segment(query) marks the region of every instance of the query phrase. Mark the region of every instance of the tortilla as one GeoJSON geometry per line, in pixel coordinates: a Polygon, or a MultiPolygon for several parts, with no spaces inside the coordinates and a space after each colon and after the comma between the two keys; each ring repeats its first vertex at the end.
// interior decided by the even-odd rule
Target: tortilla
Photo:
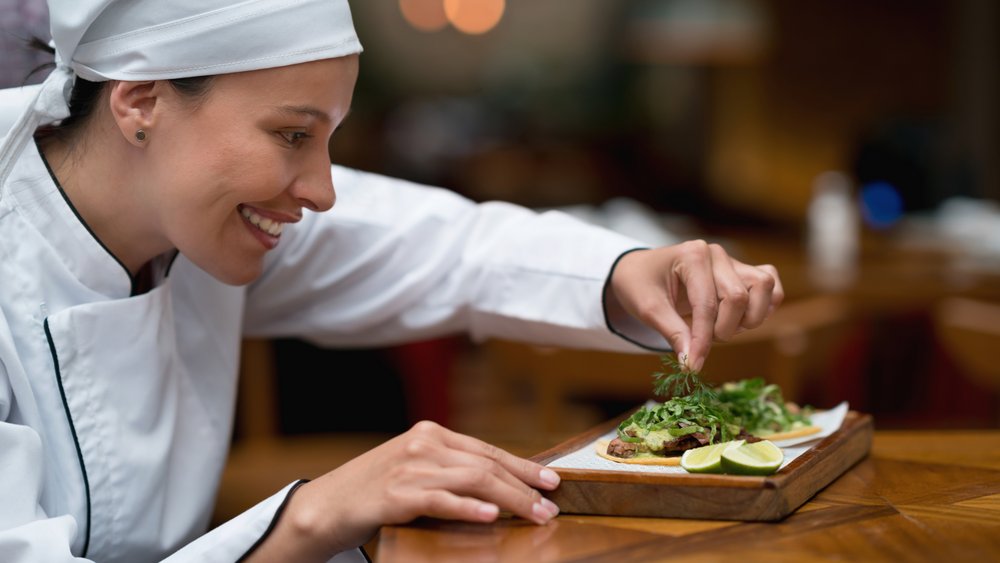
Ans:
{"type": "MultiPolygon", "coordinates": [[[[682,452],[673,456],[657,456],[653,455],[631,458],[621,458],[607,454],[607,447],[611,440],[598,440],[594,443],[595,451],[602,458],[618,463],[640,465],[671,466],[679,466],[682,452]]],[[[764,440],[777,441],[806,436],[820,432],[823,428],[816,426],[810,426],[793,430],[771,434],[760,438],[764,440]]]]}
{"type": "Polygon", "coordinates": [[[779,441],[806,436],[820,432],[823,428],[816,426],[809,426],[793,430],[783,432],[779,432],[765,436],[756,436],[764,440],[779,441]]]}
{"type": "Polygon", "coordinates": [[[621,458],[607,454],[607,448],[610,440],[599,440],[595,442],[595,450],[598,455],[604,458],[614,462],[626,464],[668,466],[679,466],[681,457],[680,455],[668,457],[662,456],[649,457],[621,458]]]}

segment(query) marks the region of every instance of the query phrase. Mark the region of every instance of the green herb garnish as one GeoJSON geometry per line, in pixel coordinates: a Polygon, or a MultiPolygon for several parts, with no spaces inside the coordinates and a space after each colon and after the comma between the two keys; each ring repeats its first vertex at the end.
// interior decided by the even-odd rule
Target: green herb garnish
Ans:
{"type": "Polygon", "coordinates": [[[759,378],[727,383],[716,389],[703,382],[698,374],[687,369],[676,356],[665,355],[660,358],[663,370],[653,374],[655,394],[665,398],[664,402],[642,407],[618,426],[618,437],[625,442],[640,443],[645,450],[656,451],[662,448],[663,443],[696,432],[709,436],[709,443],[718,443],[735,439],[742,430],[760,436],[808,425],[810,410],[806,409],[800,413],[792,413],[783,401],[780,388],[759,378]]]}
{"type": "Polygon", "coordinates": [[[659,359],[665,370],[652,374],[655,380],[654,391],[656,395],[666,398],[685,396],[690,396],[701,402],[711,402],[717,400],[717,395],[711,387],[703,382],[697,373],[690,370],[681,362],[677,356],[664,355],[659,359]]]}
{"type": "Polygon", "coordinates": [[[775,384],[767,384],[761,377],[723,384],[718,390],[718,398],[728,409],[739,423],[749,432],[758,436],[764,436],[770,433],[779,432],[811,424],[809,417],[811,409],[807,408],[795,414],[786,405],[779,387],[775,384]]]}
{"type": "Polygon", "coordinates": [[[696,432],[705,433],[711,443],[731,440],[739,431],[739,425],[734,424],[733,416],[719,401],[716,391],[701,380],[698,374],[687,369],[675,356],[665,355],[660,358],[664,371],[653,373],[655,394],[668,398],[665,402],[652,406],[644,406],[618,426],[618,435],[623,441],[635,443],[646,442],[650,449],[659,449],[656,444],[650,443],[652,439],[662,441],[664,428],[670,436],[676,437],[696,432]]]}

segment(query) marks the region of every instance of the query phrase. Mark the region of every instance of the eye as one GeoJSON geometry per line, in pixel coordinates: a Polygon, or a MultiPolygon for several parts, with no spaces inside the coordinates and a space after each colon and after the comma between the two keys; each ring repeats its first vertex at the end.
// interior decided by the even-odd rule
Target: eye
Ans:
{"type": "Polygon", "coordinates": [[[278,135],[290,146],[296,146],[305,140],[312,137],[312,136],[303,131],[298,131],[289,130],[285,131],[278,131],[278,135]]]}

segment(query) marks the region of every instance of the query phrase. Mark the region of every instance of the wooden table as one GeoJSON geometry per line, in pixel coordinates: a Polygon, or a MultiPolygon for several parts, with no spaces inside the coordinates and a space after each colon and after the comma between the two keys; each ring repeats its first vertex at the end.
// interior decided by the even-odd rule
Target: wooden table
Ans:
{"type": "Polygon", "coordinates": [[[870,455],[780,523],[763,523],[562,515],[545,526],[536,526],[519,519],[506,518],[491,526],[424,520],[405,526],[386,527],[381,533],[375,558],[379,562],[503,562],[740,561],[799,561],[822,560],[853,561],[1000,561],[1000,431],[877,431],[870,455]]]}

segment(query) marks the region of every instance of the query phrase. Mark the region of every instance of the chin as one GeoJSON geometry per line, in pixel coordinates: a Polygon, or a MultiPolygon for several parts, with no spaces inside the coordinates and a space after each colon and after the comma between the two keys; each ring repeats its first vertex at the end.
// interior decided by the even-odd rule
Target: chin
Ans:
{"type": "Polygon", "coordinates": [[[246,285],[254,281],[261,275],[262,271],[260,264],[248,265],[242,265],[242,267],[228,268],[220,264],[212,264],[213,267],[203,268],[210,275],[217,280],[225,284],[233,286],[241,286],[246,285]]]}

